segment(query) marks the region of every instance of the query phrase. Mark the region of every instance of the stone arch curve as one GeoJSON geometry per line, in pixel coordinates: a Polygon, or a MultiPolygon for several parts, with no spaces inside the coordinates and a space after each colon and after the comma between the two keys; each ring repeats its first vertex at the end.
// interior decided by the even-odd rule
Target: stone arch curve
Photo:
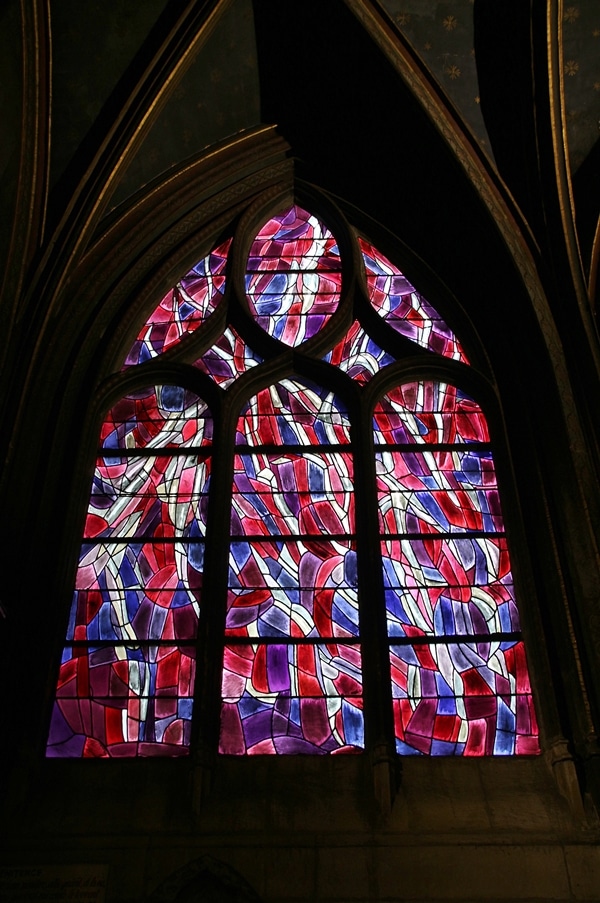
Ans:
{"type": "Polygon", "coordinates": [[[251,886],[237,871],[227,864],[209,855],[205,854],[178,869],[165,879],[147,899],[147,903],[263,903],[261,899],[251,886]]]}

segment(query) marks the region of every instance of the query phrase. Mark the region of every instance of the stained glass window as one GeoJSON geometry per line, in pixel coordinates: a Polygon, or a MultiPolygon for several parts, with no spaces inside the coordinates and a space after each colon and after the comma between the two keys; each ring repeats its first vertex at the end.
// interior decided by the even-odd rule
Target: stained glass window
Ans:
{"type": "Polygon", "coordinates": [[[460,755],[505,755],[538,752],[537,729],[525,659],[498,490],[486,421],[476,401],[449,384],[422,380],[402,386],[388,393],[374,409],[374,431],[382,562],[390,652],[393,705],[397,751],[404,754],[460,755]]]}
{"type": "Polygon", "coordinates": [[[353,379],[362,383],[366,382],[379,372],[382,367],[394,362],[394,357],[379,347],[375,341],[367,334],[358,321],[354,321],[346,336],[330,351],[325,355],[324,359],[345,372],[353,379]]]}
{"type": "Polygon", "coordinates": [[[167,292],[148,318],[138,335],[125,360],[125,366],[136,365],[156,357],[180,341],[184,335],[194,332],[215,309],[225,293],[225,271],[228,253],[231,243],[229,238],[196,264],[176,285],[167,292]]]}
{"type": "Polygon", "coordinates": [[[202,583],[212,431],[210,412],[197,396],[178,387],[164,385],[129,394],[108,413],[101,430],[101,444],[96,465],[59,678],[48,749],[48,755],[93,757],[142,755],[153,756],[184,754],[189,749],[195,666],[195,654],[202,583]]]}
{"type": "Polygon", "coordinates": [[[389,745],[400,755],[488,756],[538,753],[538,737],[498,484],[486,418],[476,399],[456,386],[455,360],[468,365],[466,352],[450,325],[385,255],[346,224],[342,242],[365,266],[345,286],[338,240],[323,220],[296,204],[267,217],[254,235],[234,234],[217,245],[160,300],[125,355],[124,369],[142,364],[151,387],[125,392],[103,420],[52,719],[47,755],[63,757],[179,756],[190,752],[193,712],[221,710],[219,732],[205,724],[194,725],[204,744],[226,755],[360,753],[383,726],[363,702],[376,696],[388,713],[389,745]],[[435,358],[437,378],[399,378],[408,339],[425,368],[435,358]],[[200,648],[221,670],[221,699],[209,679],[199,686],[194,677],[200,648]],[[178,386],[165,377],[164,353],[178,343],[178,386]],[[326,326],[329,345],[309,341],[326,326]],[[202,622],[211,640],[206,649],[198,638],[202,622]],[[212,468],[213,439],[220,452],[212,468]],[[201,622],[200,603],[212,615],[201,622]]]}
{"type": "Polygon", "coordinates": [[[323,753],[363,747],[361,652],[358,640],[358,623],[353,465],[349,442],[349,419],[344,404],[330,392],[289,379],[259,393],[249,403],[238,422],[233,486],[227,621],[223,676],[223,709],[220,750],[225,753],[323,753]]]}
{"type": "Polygon", "coordinates": [[[212,347],[205,352],[193,365],[200,370],[213,378],[216,383],[226,389],[235,379],[262,362],[262,358],[246,344],[233,327],[228,327],[212,347]]]}

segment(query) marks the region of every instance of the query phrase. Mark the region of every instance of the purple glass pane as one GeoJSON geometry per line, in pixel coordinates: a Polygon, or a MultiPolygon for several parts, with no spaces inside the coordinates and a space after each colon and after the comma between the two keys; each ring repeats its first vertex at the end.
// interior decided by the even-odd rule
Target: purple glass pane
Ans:
{"type": "Polygon", "coordinates": [[[195,649],[169,644],[196,641],[203,570],[212,423],[205,405],[192,393],[175,386],[162,386],[130,394],[111,409],[101,430],[105,453],[99,458],[94,476],[67,638],[82,646],[65,646],[47,755],[55,756],[86,756],[186,755],[190,734],[195,649]],[[158,454],[123,454],[127,449],[159,449],[158,454]],[[181,447],[202,449],[194,455],[170,454],[181,447]],[[170,645],[148,645],[149,639],[170,645]]]}
{"type": "Polygon", "coordinates": [[[86,538],[163,536],[180,536],[201,535],[205,533],[210,475],[210,456],[168,456],[163,454],[158,456],[99,458],[94,476],[84,534],[86,538]]]}
{"type": "Polygon", "coordinates": [[[194,363],[195,367],[210,376],[222,387],[226,388],[237,378],[253,367],[262,362],[262,358],[255,353],[241,338],[232,327],[228,327],[215,344],[194,363]]]}
{"type": "Polygon", "coordinates": [[[514,640],[479,642],[466,640],[462,643],[391,645],[390,658],[397,751],[402,754],[451,755],[477,756],[490,755],[539,754],[538,733],[523,644],[514,640]]]}
{"type": "Polygon", "coordinates": [[[409,625],[424,634],[437,635],[512,632],[520,629],[507,547],[505,538],[458,538],[449,539],[417,538],[381,542],[384,584],[389,633],[396,636],[413,635],[405,630],[409,625]]]}
{"type": "Polygon", "coordinates": [[[374,408],[374,439],[377,444],[451,443],[489,442],[489,435],[486,420],[477,402],[456,387],[442,382],[432,381],[419,381],[405,384],[397,387],[384,396],[374,408]]]}
{"type": "Polygon", "coordinates": [[[357,751],[364,746],[362,707],[361,647],[335,643],[308,645],[253,643],[225,647],[220,752],[234,755],[257,754],[321,754],[357,751]]]}
{"type": "Polygon", "coordinates": [[[260,392],[251,399],[239,418],[235,444],[252,446],[269,445],[300,445],[347,444],[350,440],[350,424],[346,406],[340,398],[329,391],[317,386],[311,386],[292,380],[285,380],[260,392]]]}
{"type": "Polygon", "coordinates": [[[377,477],[380,528],[388,533],[418,533],[478,531],[495,532],[504,530],[493,460],[490,452],[463,449],[453,451],[407,452],[393,451],[377,452],[375,458],[377,477]]]}
{"type": "Polygon", "coordinates": [[[387,626],[391,641],[390,657],[397,752],[403,755],[509,755],[538,753],[537,727],[522,644],[515,635],[519,628],[509,556],[503,525],[494,466],[490,451],[465,444],[489,442],[486,421],[477,403],[450,385],[428,381],[411,383],[391,391],[376,407],[374,419],[380,531],[388,536],[381,544],[387,626]],[[461,642],[433,642],[434,638],[464,636],[461,642]],[[453,446],[445,449],[430,448],[437,443],[453,446]],[[420,450],[405,449],[421,443],[420,450]],[[477,536],[475,532],[498,535],[477,536]]]}
{"type": "Polygon", "coordinates": [[[148,541],[128,544],[84,544],[79,565],[67,639],[126,641],[147,640],[196,639],[204,556],[204,543],[165,543],[148,541]]]}
{"type": "Polygon", "coordinates": [[[93,757],[174,756],[187,754],[190,739],[195,665],[195,649],[191,647],[133,644],[125,646],[117,645],[94,648],[66,648],[60,672],[47,752],[49,757],[93,757]]]}
{"type": "Polygon", "coordinates": [[[104,449],[115,449],[189,447],[205,446],[212,442],[212,419],[206,404],[193,393],[181,387],[169,385],[141,389],[125,397],[115,404],[107,414],[101,427],[100,444],[104,449]]]}
{"type": "Polygon", "coordinates": [[[347,535],[354,533],[353,464],[351,453],[271,454],[253,454],[235,455],[231,531],[234,536],[247,535],[347,535]]]}

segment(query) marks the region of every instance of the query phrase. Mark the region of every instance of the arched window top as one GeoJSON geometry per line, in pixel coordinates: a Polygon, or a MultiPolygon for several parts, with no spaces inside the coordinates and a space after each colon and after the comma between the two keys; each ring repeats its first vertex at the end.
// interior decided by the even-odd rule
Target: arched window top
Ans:
{"type": "MultiPolygon", "coordinates": [[[[245,268],[244,294],[251,316],[267,334],[285,346],[298,347],[314,337],[329,323],[338,310],[343,288],[342,264],[337,239],[319,218],[295,203],[269,219],[258,231],[242,264],[245,268]]],[[[198,329],[215,310],[225,294],[227,260],[236,250],[234,239],[228,237],[197,263],[163,298],[148,318],[126,356],[125,367],[143,363],[159,356],[198,329]]],[[[430,302],[418,292],[398,268],[369,241],[359,236],[358,241],[364,264],[366,279],[365,292],[375,310],[390,329],[429,352],[468,364],[467,355],[455,334],[430,302]]],[[[365,382],[395,358],[365,333],[362,324],[356,319],[346,336],[323,357],[360,382],[365,382]]],[[[198,358],[195,365],[225,388],[262,359],[229,322],[213,347],[198,358]]],[[[233,307],[244,308],[234,288],[233,307]]]]}
{"type": "Polygon", "coordinates": [[[209,444],[212,438],[212,419],[207,406],[195,393],[175,385],[161,385],[138,390],[127,395],[114,405],[107,414],[101,427],[100,444],[105,449],[154,449],[172,446],[201,445],[209,444]]]}
{"type": "Polygon", "coordinates": [[[350,441],[350,423],[345,403],[332,392],[319,386],[296,380],[287,379],[261,391],[249,401],[238,422],[236,445],[309,445],[346,443],[350,441]]]}
{"type": "Polygon", "coordinates": [[[374,410],[374,441],[378,444],[431,444],[489,442],[488,426],[480,407],[474,399],[455,386],[441,381],[426,380],[406,383],[394,388],[381,399],[374,410]]]}

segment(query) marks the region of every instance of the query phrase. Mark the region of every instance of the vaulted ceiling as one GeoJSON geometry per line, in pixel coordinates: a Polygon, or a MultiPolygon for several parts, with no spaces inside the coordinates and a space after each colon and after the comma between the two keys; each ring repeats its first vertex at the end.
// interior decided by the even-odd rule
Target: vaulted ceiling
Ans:
{"type": "MultiPolygon", "coordinates": [[[[382,0],[382,5],[455,105],[485,150],[491,154],[489,140],[481,112],[475,48],[474,0],[382,0]]],[[[600,5],[592,0],[564,2],[562,17],[562,61],[569,154],[572,171],[577,170],[599,138],[600,126],[600,5]]],[[[511,6],[507,3],[505,16],[499,18],[498,27],[511,27],[511,6]]],[[[513,63],[509,56],[499,66],[499,76],[507,75],[513,63]]]]}
{"type": "MultiPolygon", "coordinates": [[[[292,130],[290,105],[307,103],[309,83],[318,93],[313,106],[321,110],[321,127],[333,135],[350,116],[362,120],[362,130],[386,129],[389,122],[403,117],[389,79],[375,97],[367,68],[381,65],[372,41],[348,24],[352,16],[360,18],[358,1],[290,4],[234,0],[221,4],[197,3],[198,9],[219,8],[176,72],[165,76],[168,84],[137,129],[135,150],[114,180],[107,210],[116,208],[152,180],[226,138],[266,122],[292,130]],[[352,106],[338,81],[347,65],[349,74],[356,63],[356,103],[352,106]],[[336,41],[331,40],[343,18],[346,22],[336,41]],[[328,43],[320,58],[315,51],[325,39],[328,43]],[[361,96],[361,81],[372,96],[361,96]]],[[[31,138],[31,122],[25,122],[21,141],[21,113],[31,101],[23,91],[23,74],[31,83],[33,67],[47,68],[50,80],[45,109],[40,108],[36,129],[47,134],[47,224],[55,222],[118,117],[124,117],[131,86],[150,63],[181,14],[181,3],[170,0],[118,0],[108,5],[97,0],[53,0],[22,3],[23,21],[17,0],[10,0],[0,10],[0,111],[7,137],[0,145],[0,203],[6,211],[0,222],[0,257],[8,250],[22,149],[31,138]],[[33,36],[45,15],[47,44],[34,62],[33,36]]],[[[523,154],[533,155],[539,138],[532,124],[529,150],[513,147],[516,126],[541,104],[537,76],[525,86],[530,59],[522,38],[524,17],[557,3],[515,0],[381,0],[371,3],[394,39],[404,43],[468,136],[507,182],[528,217],[528,188],[518,186],[523,154]]],[[[600,199],[600,53],[600,7],[595,0],[564,2],[554,43],[560,57],[553,73],[561,77],[566,135],[564,151],[573,179],[584,266],[588,270],[600,199]]]]}
{"type": "MultiPolygon", "coordinates": [[[[110,4],[77,0],[50,0],[49,12],[52,41],[52,128],[50,185],[55,186],[100,123],[121,80],[130,76],[140,58],[146,57],[170,23],[175,5],[164,0],[147,0],[142,4],[126,0],[117,0],[110,4]]],[[[261,122],[257,52],[251,0],[236,0],[222,15],[213,32],[174,89],[169,107],[147,136],[144,147],[119,187],[115,200],[121,199],[140,185],[183,158],[224,137],[261,122]]],[[[446,94],[483,149],[494,158],[482,113],[475,49],[474,0],[381,0],[381,6],[446,94]]],[[[600,136],[600,6],[593,0],[576,0],[563,6],[562,39],[562,63],[569,157],[572,171],[578,170],[600,136]]],[[[18,4],[6,3],[2,11],[0,112],[9,126],[0,154],[0,173],[10,178],[19,128],[21,67],[18,4]]],[[[290,60],[285,79],[302,79],[303,59],[290,60]]],[[[499,78],[508,77],[515,60],[508,57],[499,63],[499,78]]],[[[507,3],[497,27],[511,27],[511,3],[507,3]]],[[[294,12],[288,9],[289,28],[293,29],[294,12]]]]}

